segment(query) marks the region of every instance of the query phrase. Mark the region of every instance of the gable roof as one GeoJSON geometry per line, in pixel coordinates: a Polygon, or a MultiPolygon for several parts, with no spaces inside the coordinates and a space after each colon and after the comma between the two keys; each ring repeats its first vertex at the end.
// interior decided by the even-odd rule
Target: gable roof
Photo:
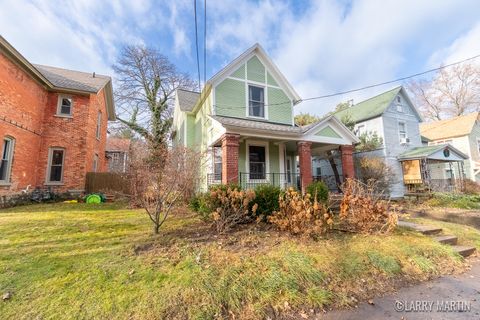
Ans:
{"type": "Polygon", "coordinates": [[[375,118],[383,114],[389,106],[395,97],[403,88],[400,86],[387,91],[363,101],[356,104],[346,109],[334,113],[335,117],[341,120],[343,116],[349,115],[355,123],[361,122],[366,120],[375,118]]]}
{"type": "Polygon", "coordinates": [[[189,112],[193,111],[194,108],[200,96],[200,93],[183,89],[177,89],[176,92],[178,104],[181,111],[189,112]]]}
{"type": "Polygon", "coordinates": [[[242,64],[247,62],[252,56],[257,55],[263,64],[265,64],[267,69],[271,71],[271,75],[277,80],[279,86],[284,88],[286,93],[294,101],[294,105],[300,102],[301,98],[292,86],[274,63],[267,54],[263,48],[259,43],[255,43],[253,46],[248,49],[235,59],[226,66],[219,71],[211,78],[206,82],[208,83],[213,85],[213,86],[220,82],[227,75],[233,72],[242,64]]]}
{"type": "Polygon", "coordinates": [[[105,97],[108,116],[108,120],[116,120],[115,109],[113,95],[112,81],[110,77],[101,75],[94,75],[91,73],[82,72],[41,65],[35,65],[31,63],[22,55],[4,38],[0,34],[0,52],[21,68],[35,80],[48,90],[51,91],[66,93],[73,93],[85,95],[93,93],[98,93],[101,89],[105,88],[105,97]]]}
{"type": "Polygon", "coordinates": [[[470,134],[479,116],[479,112],[475,112],[469,114],[456,117],[449,119],[420,124],[420,131],[421,135],[431,140],[435,140],[454,137],[468,135],[470,134]]]}
{"type": "Polygon", "coordinates": [[[416,159],[427,158],[432,155],[441,150],[446,148],[456,153],[459,157],[464,159],[468,159],[468,156],[454,147],[448,144],[443,144],[440,145],[425,146],[414,148],[403,153],[398,156],[398,160],[403,160],[416,159]]]}
{"type": "Polygon", "coordinates": [[[83,72],[48,66],[34,64],[32,65],[56,87],[76,90],[85,91],[93,93],[96,93],[104,87],[111,79],[110,77],[103,75],[95,74],[83,72]]]}

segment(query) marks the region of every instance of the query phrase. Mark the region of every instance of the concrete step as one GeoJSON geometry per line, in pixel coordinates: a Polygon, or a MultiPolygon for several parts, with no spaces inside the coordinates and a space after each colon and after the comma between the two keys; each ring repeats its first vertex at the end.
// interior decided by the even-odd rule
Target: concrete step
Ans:
{"type": "Polygon", "coordinates": [[[451,235],[442,235],[440,236],[436,236],[434,239],[439,242],[443,244],[456,245],[458,240],[457,236],[451,235]]]}
{"type": "Polygon", "coordinates": [[[455,245],[451,247],[462,256],[465,257],[467,257],[474,253],[476,249],[474,248],[476,247],[466,246],[461,246],[455,245]]]}
{"type": "Polygon", "coordinates": [[[442,230],[441,228],[429,226],[421,225],[409,222],[403,221],[398,221],[398,226],[404,227],[421,233],[427,235],[432,235],[440,233],[442,230]]]}

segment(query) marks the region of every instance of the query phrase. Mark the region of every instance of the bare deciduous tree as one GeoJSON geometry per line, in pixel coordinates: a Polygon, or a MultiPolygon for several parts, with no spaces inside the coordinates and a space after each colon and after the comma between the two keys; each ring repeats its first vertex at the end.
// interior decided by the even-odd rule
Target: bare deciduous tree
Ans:
{"type": "Polygon", "coordinates": [[[172,109],[174,93],[177,88],[194,89],[197,85],[188,74],[182,73],[163,55],[154,49],[141,46],[125,46],[121,52],[117,62],[113,67],[116,74],[115,102],[119,111],[118,120],[125,126],[139,135],[154,148],[161,148],[165,146],[167,141],[172,122],[172,109]]]}
{"type": "Polygon", "coordinates": [[[461,115],[467,114],[471,112],[480,111],[480,67],[473,64],[461,64],[439,70],[435,76],[430,80],[425,80],[411,81],[408,86],[415,103],[424,117],[428,120],[440,120],[461,115]]]}
{"type": "Polygon", "coordinates": [[[138,143],[133,149],[132,156],[130,160],[130,169],[129,174],[132,187],[132,200],[136,206],[144,208],[149,218],[153,224],[153,230],[155,234],[159,234],[159,230],[174,208],[190,197],[195,190],[199,179],[199,170],[194,169],[201,167],[203,156],[199,153],[187,148],[179,147],[171,149],[167,148],[152,148],[143,143],[138,143]]]}

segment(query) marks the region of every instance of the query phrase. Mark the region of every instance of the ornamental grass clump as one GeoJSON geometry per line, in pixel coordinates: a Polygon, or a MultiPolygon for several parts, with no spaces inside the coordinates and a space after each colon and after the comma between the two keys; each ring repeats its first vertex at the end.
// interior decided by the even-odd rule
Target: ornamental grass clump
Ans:
{"type": "Polygon", "coordinates": [[[230,186],[224,188],[214,189],[210,191],[210,196],[211,202],[216,204],[216,207],[213,212],[212,215],[217,232],[223,233],[240,224],[248,222],[252,219],[257,209],[258,205],[252,203],[255,198],[255,192],[252,190],[241,190],[238,188],[230,186]]]}
{"type": "Polygon", "coordinates": [[[304,195],[290,187],[286,192],[279,197],[279,210],[268,218],[269,222],[277,226],[280,230],[289,232],[294,235],[317,236],[323,234],[333,226],[333,218],[324,204],[318,201],[316,197],[312,197],[308,192],[304,195]]]}
{"type": "Polygon", "coordinates": [[[370,234],[377,233],[389,233],[394,229],[397,223],[398,219],[397,215],[388,211],[388,201],[385,200],[383,194],[378,192],[374,181],[370,180],[366,184],[354,179],[347,179],[342,187],[343,197],[340,207],[340,214],[341,226],[344,230],[354,232],[370,234]]]}

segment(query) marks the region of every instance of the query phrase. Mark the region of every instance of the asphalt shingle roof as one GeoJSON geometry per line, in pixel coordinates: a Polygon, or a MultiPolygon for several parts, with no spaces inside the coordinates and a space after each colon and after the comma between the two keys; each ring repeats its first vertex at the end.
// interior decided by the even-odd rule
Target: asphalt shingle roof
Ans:
{"type": "Polygon", "coordinates": [[[97,74],[93,78],[93,73],[89,73],[48,66],[34,64],[33,66],[56,87],[90,92],[95,93],[101,89],[110,81],[110,77],[97,74]]]}
{"type": "Polygon", "coordinates": [[[200,96],[200,93],[186,90],[182,89],[177,89],[178,105],[179,103],[180,110],[188,112],[191,112],[193,109],[200,96]]]}
{"type": "Polygon", "coordinates": [[[354,122],[356,123],[377,117],[383,114],[395,97],[400,91],[402,87],[397,87],[356,104],[349,108],[340,111],[335,113],[334,114],[337,119],[342,120],[342,117],[349,115],[354,122]]]}
{"type": "Polygon", "coordinates": [[[427,158],[431,155],[443,149],[448,148],[450,151],[455,153],[462,158],[466,159],[469,157],[467,156],[451,146],[447,144],[440,144],[442,145],[437,145],[417,147],[413,149],[407,151],[399,155],[398,158],[401,160],[414,159],[427,158]]]}
{"type": "Polygon", "coordinates": [[[131,139],[121,138],[109,137],[107,138],[106,147],[106,151],[107,151],[116,152],[114,151],[128,152],[130,148],[131,139]]]}
{"type": "Polygon", "coordinates": [[[303,131],[302,127],[295,126],[283,124],[271,123],[263,121],[245,119],[229,117],[219,116],[212,116],[212,118],[219,122],[223,125],[228,126],[232,126],[245,128],[282,132],[289,133],[300,134],[305,131],[303,131]]]}
{"type": "Polygon", "coordinates": [[[437,121],[426,123],[420,123],[420,131],[421,135],[431,140],[436,140],[459,136],[462,136],[470,134],[479,116],[479,112],[475,112],[469,114],[445,120],[437,121]]]}

